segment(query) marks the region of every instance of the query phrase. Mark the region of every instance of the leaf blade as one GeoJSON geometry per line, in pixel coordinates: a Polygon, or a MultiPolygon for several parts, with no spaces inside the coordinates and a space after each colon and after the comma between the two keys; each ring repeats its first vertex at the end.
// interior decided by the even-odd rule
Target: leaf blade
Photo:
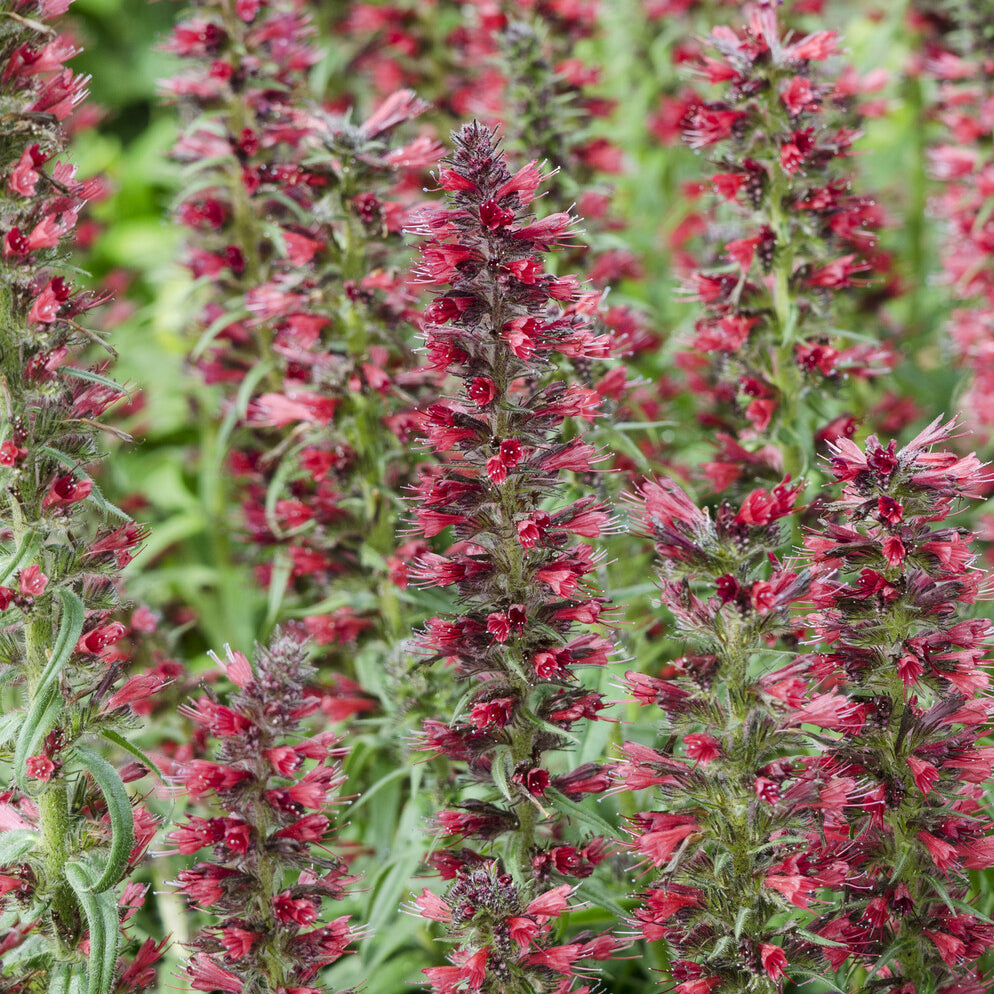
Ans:
{"type": "Polygon", "coordinates": [[[116,884],[122,875],[134,843],[133,817],[130,798],[118,771],[105,759],[86,745],[78,745],[75,750],[75,756],[90,774],[103,794],[109,814],[112,833],[110,849],[103,871],[92,887],[93,893],[101,893],[116,884]]]}

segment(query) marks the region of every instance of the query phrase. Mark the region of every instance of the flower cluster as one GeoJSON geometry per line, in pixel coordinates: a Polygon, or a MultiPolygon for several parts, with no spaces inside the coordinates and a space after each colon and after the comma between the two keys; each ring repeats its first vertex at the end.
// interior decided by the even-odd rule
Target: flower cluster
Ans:
{"type": "MultiPolygon", "coordinates": [[[[611,228],[610,208],[611,190],[602,185],[604,176],[622,172],[621,150],[598,133],[597,123],[614,111],[614,103],[594,95],[601,75],[600,70],[572,54],[572,33],[556,30],[556,22],[509,20],[495,38],[501,56],[500,65],[506,81],[506,97],[500,113],[510,142],[515,148],[525,148],[559,170],[551,179],[547,194],[554,202],[575,202],[586,227],[587,238],[591,237],[591,226],[611,228]]],[[[586,263],[589,279],[598,286],[614,283],[625,277],[638,278],[643,274],[633,253],[619,246],[595,252],[595,261],[586,263]]],[[[592,32],[600,26],[593,18],[586,31],[592,32]]]]}
{"type": "Polygon", "coordinates": [[[809,574],[777,558],[787,524],[796,513],[800,486],[752,491],[737,508],[725,501],[712,516],[672,482],[662,480],[644,483],[633,505],[642,526],[653,539],[662,565],[662,603],[696,652],[673,661],[660,677],[629,671],[626,686],[640,704],[661,709],[663,750],[630,741],[613,773],[620,785],[632,791],[655,787],[665,802],[663,809],[634,816],[630,849],[652,877],[633,918],[638,931],[649,941],[664,939],[672,950],[671,971],[679,994],[752,990],[772,993],[781,989],[789,965],[802,968],[814,962],[814,948],[803,928],[808,919],[806,894],[833,881],[820,874],[815,814],[821,785],[785,736],[785,730],[806,720],[798,714],[807,686],[805,657],[778,666],[777,644],[796,648],[798,634],[791,609],[808,595],[809,574]]]}
{"type": "Polygon", "coordinates": [[[568,989],[569,980],[585,961],[607,959],[617,947],[611,936],[584,935],[559,945],[546,944],[553,921],[570,909],[571,884],[561,884],[524,903],[510,874],[502,872],[496,863],[484,862],[462,875],[443,900],[427,888],[413,901],[412,913],[443,924],[461,935],[475,951],[468,955],[469,948],[461,949],[451,965],[425,969],[432,989],[441,994],[480,990],[519,991],[568,989]]]}
{"type": "Polygon", "coordinates": [[[446,287],[425,310],[423,328],[430,364],[459,381],[459,395],[432,405],[422,413],[423,431],[440,464],[423,471],[415,496],[416,529],[427,539],[451,529],[455,542],[443,553],[424,552],[411,569],[412,580],[425,587],[455,587],[462,608],[457,615],[431,618],[417,642],[429,660],[446,659],[461,677],[473,681],[463,712],[448,722],[426,721],[423,747],[449,756],[484,792],[437,816],[444,835],[494,840],[498,859],[469,849],[440,851],[431,860],[450,878],[451,929],[461,944],[451,957],[463,974],[428,974],[435,990],[547,990],[549,971],[563,975],[559,989],[566,989],[580,959],[609,956],[614,939],[576,940],[569,955],[546,948],[547,920],[564,912],[565,899],[541,921],[529,909],[551,892],[552,874],[586,876],[604,855],[599,845],[561,846],[538,837],[564,825],[554,812],[578,808],[576,800],[606,789],[604,768],[594,763],[558,775],[547,767],[545,754],[562,749],[577,722],[597,719],[603,698],[578,682],[578,668],[605,665],[614,645],[596,630],[605,602],[587,585],[600,557],[584,540],[612,530],[612,515],[591,496],[565,501],[566,472],[588,473],[598,453],[582,436],[563,438],[565,419],[592,420],[600,406],[601,394],[554,377],[559,356],[600,358],[607,344],[577,307],[561,307],[578,299],[577,280],[546,273],[542,255],[572,238],[573,217],[559,212],[537,221],[528,208],[542,177],[534,162],[511,174],[490,130],[474,122],[454,135],[455,149],[438,176],[449,203],[422,216],[418,230],[427,235],[415,279],[429,286],[446,287]],[[461,894],[485,885],[494,892],[485,909],[486,927],[456,910],[461,894]],[[498,921],[509,916],[530,919],[536,926],[511,939],[498,921]]]}
{"type": "Polygon", "coordinates": [[[0,99],[6,136],[0,156],[0,227],[3,267],[0,307],[0,623],[3,629],[2,681],[14,690],[0,740],[13,779],[2,796],[3,830],[0,836],[0,897],[7,923],[20,922],[0,943],[0,971],[22,983],[28,975],[45,979],[53,990],[68,976],[85,977],[89,991],[106,994],[119,970],[124,991],[152,981],[162,945],[147,941],[131,963],[120,933],[122,905],[126,922],[141,906],[146,888],[136,884],[118,887],[140,862],[155,830],[155,821],[142,805],[134,805],[126,785],[149,771],[136,763],[119,771],[95,748],[104,735],[135,751],[119,734],[130,725],[128,685],[115,690],[128,654],[115,648],[127,631],[114,617],[120,574],[145,538],[146,530],[106,502],[88,473],[100,457],[101,419],[127,392],[106,376],[109,360],[87,365],[81,353],[92,344],[110,349],[84,316],[104,299],[71,283],[65,257],[81,209],[101,187],[97,181],[78,181],[73,163],[61,159],[69,119],[86,94],[86,81],[64,65],[78,49],[47,23],[66,10],[67,2],[8,3],[0,28],[0,99]]]}
{"type": "MultiPolygon", "coordinates": [[[[604,10],[596,4],[577,4],[560,0],[519,3],[512,9],[488,2],[442,5],[443,11],[409,0],[405,3],[381,5],[354,4],[336,28],[361,47],[356,62],[384,94],[400,86],[410,86],[430,101],[445,124],[473,117],[501,127],[506,148],[545,160],[560,171],[549,179],[548,196],[558,202],[574,201],[590,232],[591,227],[616,229],[621,226],[610,214],[611,191],[603,177],[621,172],[622,151],[602,134],[598,124],[613,111],[615,102],[597,94],[601,71],[576,55],[576,42],[602,33],[604,10]]],[[[640,263],[615,237],[611,246],[594,246],[595,263],[586,263],[591,281],[600,286],[641,275],[640,263]]],[[[575,255],[586,253],[589,246],[574,246],[575,255]]]]}
{"type": "Polygon", "coordinates": [[[258,647],[253,662],[229,649],[223,672],[238,687],[225,705],[212,696],[203,696],[186,707],[189,715],[214,740],[213,759],[195,759],[181,766],[178,775],[184,795],[194,801],[213,796],[222,811],[213,816],[189,815],[168,837],[184,857],[209,849],[212,856],[178,872],[177,884],[192,905],[218,920],[193,938],[194,953],[184,968],[193,990],[239,992],[259,990],[316,994],[321,989],[310,986],[323,968],[341,958],[356,935],[346,916],[328,917],[324,902],[341,900],[352,881],[343,862],[328,850],[332,826],[328,813],[343,782],[336,739],[330,732],[305,735],[304,720],[319,708],[319,699],[304,692],[313,674],[298,638],[278,632],[266,648],[258,647]]]}
{"type": "MultiPolygon", "coordinates": [[[[687,292],[703,306],[692,340],[693,351],[682,358],[697,389],[710,391],[724,414],[725,438],[746,442],[752,456],[748,473],[774,482],[785,469],[797,474],[805,470],[816,443],[854,430],[853,410],[838,410],[828,424],[803,401],[811,394],[822,398],[849,378],[865,378],[887,370],[894,361],[889,347],[839,338],[835,300],[841,292],[860,285],[875,259],[875,235],[881,212],[871,199],[850,192],[850,177],[838,161],[849,156],[857,133],[851,108],[860,83],[851,70],[831,79],[816,66],[839,52],[836,34],[823,30],[794,40],[782,36],[774,3],[749,4],[745,29],[716,28],[707,40],[713,55],[704,58],[700,71],[708,83],[722,86],[721,98],[695,104],[684,117],[683,140],[694,150],[706,149],[719,170],[708,178],[711,188],[738,218],[733,228],[716,229],[716,261],[687,275],[687,292]],[[791,451],[790,465],[780,465],[784,453],[764,444],[772,439],[791,451]]],[[[724,489],[745,473],[744,461],[725,452],[705,469],[716,489],[724,489]]]]}
{"type": "MultiPolygon", "coordinates": [[[[931,206],[947,228],[941,254],[944,284],[950,288],[952,298],[962,303],[950,315],[948,334],[954,356],[970,370],[971,379],[962,396],[962,406],[971,427],[989,438],[994,428],[992,358],[994,354],[994,224],[986,207],[994,191],[994,61],[983,41],[983,31],[989,29],[994,10],[983,10],[989,4],[961,4],[948,11],[936,12],[926,20],[928,45],[922,68],[939,83],[935,112],[944,131],[941,139],[930,151],[931,174],[944,185],[931,206]],[[970,23],[971,12],[976,23],[970,23]]],[[[937,5],[919,4],[926,9],[937,5]]]]}
{"type": "MultiPolygon", "coordinates": [[[[222,386],[227,422],[218,443],[238,486],[251,563],[272,604],[293,600],[308,607],[328,599],[337,581],[363,585],[365,597],[350,592],[350,606],[306,617],[304,625],[317,644],[348,643],[374,624],[366,615],[380,602],[389,621],[388,600],[399,613],[384,559],[393,549],[397,502],[389,497],[406,473],[408,413],[426,384],[409,370],[416,364],[405,337],[412,298],[404,283],[407,262],[399,236],[421,173],[441,151],[427,135],[391,148],[391,133],[426,107],[410,90],[395,91],[359,122],[327,110],[310,88],[308,71],[319,57],[304,2],[283,0],[263,4],[200,0],[165,47],[185,61],[185,72],[168,82],[168,90],[192,119],[173,152],[188,170],[189,186],[178,205],[177,217],[188,230],[187,267],[202,286],[194,357],[208,383],[222,386]]],[[[212,525],[219,560],[231,558],[231,524],[221,506],[212,525]]]]}
{"type": "Polygon", "coordinates": [[[969,909],[967,870],[994,866],[994,836],[982,785],[990,779],[994,752],[980,743],[990,719],[989,676],[981,667],[990,648],[991,622],[968,615],[968,607],[989,594],[987,574],[975,568],[969,533],[947,521],[959,500],[973,496],[990,482],[976,458],[933,449],[948,440],[955,424],[935,421],[900,450],[871,436],[861,448],[845,438],[832,445],[831,470],[843,487],[841,498],[826,506],[821,528],[805,540],[815,578],[810,593],[816,611],[807,619],[820,648],[813,671],[821,683],[821,717],[806,716],[828,736],[823,762],[838,771],[846,785],[831,810],[825,806],[824,837],[839,850],[838,865],[846,867],[841,904],[824,913],[814,929],[833,944],[822,949],[831,968],[881,965],[877,989],[883,992],[926,991],[982,991],[986,986],[974,963],[994,942],[990,922],[969,909]]]}

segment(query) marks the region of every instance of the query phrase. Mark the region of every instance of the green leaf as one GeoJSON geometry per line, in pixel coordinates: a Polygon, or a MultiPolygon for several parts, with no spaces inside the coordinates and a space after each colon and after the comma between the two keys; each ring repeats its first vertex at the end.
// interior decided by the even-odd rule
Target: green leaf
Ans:
{"type": "Polygon", "coordinates": [[[33,557],[41,536],[34,532],[28,532],[23,537],[6,564],[0,568],[0,585],[4,585],[7,579],[14,573],[25,566],[33,557]]]}
{"type": "Polygon", "coordinates": [[[514,763],[510,746],[504,744],[494,747],[491,765],[491,776],[500,793],[509,801],[514,801],[508,777],[509,769],[513,770],[514,763]]]}
{"type": "Polygon", "coordinates": [[[77,745],[75,755],[93,778],[103,794],[107,806],[112,832],[110,848],[100,877],[92,886],[94,893],[101,893],[116,884],[123,874],[134,842],[133,821],[131,802],[124,784],[117,770],[100,755],[85,745],[77,745]]]}
{"type": "Polygon", "coordinates": [[[220,466],[226,456],[228,441],[239,420],[245,417],[249,402],[256,387],[273,369],[275,365],[270,361],[256,364],[247,374],[240,385],[236,397],[236,402],[228,410],[223,421],[217,437],[216,463],[220,466]]]}
{"type": "Polygon", "coordinates": [[[70,860],[64,867],[65,879],[73,891],[86,919],[89,931],[90,953],[87,962],[86,972],[87,978],[86,994],[109,994],[113,987],[117,955],[119,924],[115,896],[112,892],[94,893],[92,884],[93,874],[86,864],[78,860],[70,860]]]}
{"type": "Polygon", "coordinates": [[[283,455],[268,485],[264,505],[266,522],[273,534],[281,538],[297,531],[285,532],[276,514],[276,506],[281,497],[287,493],[288,489],[287,485],[293,476],[300,469],[295,458],[297,450],[293,449],[283,455]]]}
{"type": "Polygon", "coordinates": [[[7,714],[0,717],[0,746],[4,746],[13,741],[24,717],[22,712],[16,711],[7,714]]]}
{"type": "Polygon", "coordinates": [[[748,905],[741,907],[736,917],[734,928],[734,935],[737,942],[741,937],[742,931],[746,924],[752,913],[752,909],[748,905]]]}
{"type": "Polygon", "coordinates": [[[618,433],[613,435],[612,440],[613,446],[632,459],[641,472],[649,472],[651,467],[644,453],[632,440],[629,436],[625,434],[618,433]]]}
{"type": "Polygon", "coordinates": [[[196,361],[203,353],[219,333],[228,326],[248,316],[248,310],[242,309],[227,310],[208,325],[201,335],[190,355],[191,360],[196,361]]]}
{"type": "Polygon", "coordinates": [[[14,759],[15,780],[27,794],[27,779],[26,762],[29,757],[36,755],[43,739],[53,727],[62,711],[64,704],[64,699],[53,691],[44,698],[38,697],[32,704],[32,708],[24,718],[15,746],[14,759]],[[34,707],[36,703],[46,705],[35,714],[34,707]]]}
{"type": "Polygon", "coordinates": [[[49,981],[47,994],[69,994],[70,988],[70,983],[73,977],[73,964],[63,963],[55,966],[50,970],[49,977],[49,981]]]}
{"type": "Polygon", "coordinates": [[[521,709],[520,716],[522,719],[536,728],[540,729],[563,739],[575,747],[580,747],[580,740],[576,735],[548,722],[545,721],[526,709],[521,709]]]}
{"type": "Polygon", "coordinates": [[[280,550],[274,559],[271,571],[267,594],[267,609],[265,623],[267,629],[276,624],[287,591],[293,568],[292,561],[280,550]]]}
{"type": "Polygon", "coordinates": [[[722,850],[714,855],[712,863],[713,870],[712,871],[714,878],[719,878],[727,869],[728,865],[731,861],[732,857],[726,850],[722,850]]]}
{"type": "Polygon", "coordinates": [[[349,817],[352,818],[357,810],[361,808],[367,801],[389,783],[393,781],[407,776],[409,771],[406,767],[401,766],[380,778],[354,802],[349,805],[349,817]]]}
{"type": "Polygon", "coordinates": [[[626,921],[629,917],[629,912],[622,907],[601,881],[589,876],[580,885],[577,891],[577,895],[592,905],[609,913],[617,921],[626,921]]]}
{"type": "Polygon", "coordinates": [[[46,666],[39,680],[17,739],[14,756],[14,773],[19,786],[26,791],[27,774],[25,764],[44,735],[51,727],[61,710],[64,702],[56,692],[60,673],[71,655],[81,634],[85,615],[84,605],[77,595],[66,588],[59,587],[55,593],[63,603],[59,629],[46,666]]]}
{"type": "Polygon", "coordinates": [[[975,917],[987,924],[994,924],[993,920],[968,903],[953,897],[938,880],[933,878],[929,881],[931,885],[937,892],[950,911],[958,910],[975,917]]]}
{"type": "Polygon", "coordinates": [[[330,613],[342,607],[351,606],[358,612],[375,608],[376,602],[372,594],[367,591],[356,590],[339,592],[330,595],[318,603],[288,610],[287,617],[302,617],[330,613]]]}
{"type": "Polygon", "coordinates": [[[755,848],[750,850],[750,854],[758,854],[770,848],[780,848],[794,844],[809,844],[809,840],[799,836],[784,836],[776,838],[774,841],[765,843],[755,848]]]}
{"type": "Polygon", "coordinates": [[[795,934],[814,944],[829,947],[841,948],[845,947],[845,943],[831,940],[802,928],[797,928],[793,930],[795,934]]]}
{"type": "MultiPolygon", "coordinates": [[[[898,957],[903,949],[909,947],[909,942],[906,940],[900,940],[893,943],[884,951],[870,970],[864,980],[864,984],[868,981],[880,970],[898,957]]],[[[804,930],[798,930],[802,935],[804,930]]]]}
{"type": "Polygon", "coordinates": [[[680,427],[680,423],[672,420],[657,420],[655,421],[642,421],[620,422],[614,423],[609,426],[608,431],[616,431],[620,432],[652,429],[662,427],[680,427]]]}
{"type": "Polygon", "coordinates": [[[718,959],[727,952],[730,952],[732,944],[730,939],[727,935],[723,935],[715,941],[708,952],[709,958],[718,959]]]}
{"type": "Polygon", "coordinates": [[[160,780],[165,784],[165,775],[160,768],[144,751],[114,730],[101,728],[100,735],[115,744],[128,753],[139,762],[155,773],[160,780]]]}
{"type": "Polygon", "coordinates": [[[118,507],[106,498],[97,483],[90,478],[91,485],[91,491],[87,499],[98,506],[107,515],[116,517],[126,522],[131,522],[132,518],[129,514],[118,507]]]}
{"type": "Polygon", "coordinates": [[[822,974],[791,964],[790,969],[791,977],[803,977],[820,982],[827,985],[832,994],[843,994],[842,989],[833,984],[827,977],[822,974]]]}
{"type": "Polygon", "coordinates": [[[617,838],[617,831],[602,817],[569,799],[559,791],[554,788],[547,788],[544,796],[556,809],[569,816],[592,831],[609,839],[617,838]]]}
{"type": "Polygon", "coordinates": [[[68,366],[64,366],[60,368],[60,374],[67,375],[108,387],[115,391],[122,391],[130,402],[132,398],[133,390],[109,378],[103,376],[91,370],[83,368],[68,366]]]}
{"type": "Polygon", "coordinates": [[[459,699],[455,706],[451,709],[451,724],[455,724],[462,716],[465,709],[469,702],[478,692],[479,688],[476,686],[471,686],[459,699]]]}
{"type": "Polygon", "coordinates": [[[17,862],[25,856],[38,843],[38,835],[34,831],[25,829],[15,829],[0,833],[0,865],[6,865],[17,862]]]}

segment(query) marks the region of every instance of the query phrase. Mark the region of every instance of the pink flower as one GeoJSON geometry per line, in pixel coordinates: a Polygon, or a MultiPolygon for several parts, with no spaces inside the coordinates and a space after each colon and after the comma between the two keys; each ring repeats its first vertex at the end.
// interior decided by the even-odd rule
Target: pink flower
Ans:
{"type": "Polygon", "coordinates": [[[42,596],[50,580],[40,569],[36,564],[23,568],[18,575],[19,588],[22,595],[34,597],[42,596]]]}
{"type": "Polygon", "coordinates": [[[637,823],[646,829],[634,837],[633,849],[647,857],[653,866],[660,866],[668,861],[677,845],[690,835],[699,830],[699,826],[693,820],[674,815],[664,815],[656,814],[642,817],[636,816],[637,823]]]}
{"type": "Polygon", "coordinates": [[[101,712],[108,713],[119,707],[147,700],[153,697],[172,681],[160,674],[137,674],[128,679],[118,690],[104,701],[101,706],[101,712]]]}
{"type": "Polygon", "coordinates": [[[809,895],[819,888],[817,882],[797,874],[768,874],[764,881],[766,886],[779,892],[793,904],[802,908],[809,908],[809,895]]]}
{"type": "Polygon", "coordinates": [[[36,168],[45,162],[45,157],[41,152],[38,143],[25,148],[10,174],[8,185],[11,190],[23,197],[34,197],[37,183],[40,177],[36,168]]]}
{"type": "Polygon", "coordinates": [[[414,905],[422,916],[438,922],[447,922],[451,921],[452,910],[449,904],[428,889],[423,889],[421,894],[415,898],[414,905]]]}
{"type": "Polygon", "coordinates": [[[771,944],[760,943],[760,957],[762,966],[772,980],[777,981],[783,976],[788,963],[786,956],[782,948],[771,944]]]}
{"type": "Polygon", "coordinates": [[[292,898],[290,891],[284,891],[272,899],[272,910],[278,920],[285,923],[292,922],[303,926],[310,925],[318,916],[318,908],[313,900],[306,898],[292,898]]]}
{"type": "Polygon", "coordinates": [[[906,761],[912,772],[912,776],[916,786],[924,794],[928,794],[939,777],[939,772],[934,766],[913,756],[909,756],[906,761]]]}
{"type": "Polygon", "coordinates": [[[243,990],[244,982],[234,974],[222,968],[206,953],[201,952],[194,955],[186,967],[193,989],[208,992],[220,991],[238,994],[243,990]]]}
{"type": "Polygon", "coordinates": [[[26,767],[27,775],[32,778],[44,782],[49,781],[56,767],[50,758],[42,754],[29,757],[26,761],[26,767]]]}
{"type": "Polygon", "coordinates": [[[702,765],[706,765],[721,755],[721,745],[718,740],[709,735],[698,733],[694,733],[684,736],[683,741],[687,755],[702,765]]]}
{"type": "Polygon", "coordinates": [[[922,830],[917,833],[917,837],[921,840],[937,868],[942,872],[947,873],[958,866],[959,860],[956,847],[938,838],[927,831],[922,830]]]}
{"type": "Polygon", "coordinates": [[[721,983],[721,976],[711,976],[711,977],[695,979],[683,982],[673,988],[673,994],[708,994],[721,983]]]}
{"type": "Polygon", "coordinates": [[[125,635],[127,630],[121,622],[113,622],[105,625],[100,625],[83,634],[76,643],[76,651],[93,655],[97,655],[109,646],[120,640],[125,635]]]}
{"type": "Polygon", "coordinates": [[[220,938],[221,943],[232,960],[237,960],[248,954],[254,945],[261,937],[258,933],[232,925],[223,929],[220,938]]]}
{"type": "Polygon", "coordinates": [[[319,814],[310,814],[275,832],[275,837],[294,839],[299,841],[316,843],[322,841],[328,833],[331,823],[326,816],[319,814]]]}

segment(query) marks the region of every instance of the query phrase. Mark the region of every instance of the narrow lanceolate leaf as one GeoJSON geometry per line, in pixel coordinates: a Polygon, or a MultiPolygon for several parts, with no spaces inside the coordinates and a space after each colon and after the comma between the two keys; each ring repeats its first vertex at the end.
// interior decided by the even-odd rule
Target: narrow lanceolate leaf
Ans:
{"type": "Polygon", "coordinates": [[[86,978],[78,963],[63,963],[53,968],[50,974],[47,994],[84,994],[86,987],[86,978]]]}
{"type": "Polygon", "coordinates": [[[85,614],[83,602],[75,593],[65,588],[60,588],[55,592],[62,604],[62,612],[59,629],[46,666],[35,689],[15,746],[14,771],[18,786],[25,790],[27,780],[26,761],[32,755],[38,743],[51,727],[61,710],[62,704],[61,698],[56,693],[60,674],[71,655],[82,632],[85,614]]]}
{"type": "MultiPolygon", "coordinates": [[[[0,717],[0,747],[6,746],[13,743],[22,723],[24,716],[22,712],[12,712],[0,717]]],[[[14,668],[7,672],[14,674],[14,668]]],[[[0,687],[4,683],[0,680],[0,687]]]]}
{"type": "Polygon", "coordinates": [[[117,732],[110,729],[101,729],[100,735],[127,752],[140,763],[155,774],[161,781],[165,783],[165,775],[161,769],[144,751],[117,732]]]}
{"type": "Polygon", "coordinates": [[[64,706],[63,698],[53,691],[43,697],[38,695],[32,702],[20,728],[15,746],[14,767],[16,782],[22,790],[27,791],[27,774],[26,763],[28,758],[37,754],[45,737],[54,726],[64,706]]]}
{"type": "Polygon", "coordinates": [[[23,829],[16,829],[0,833],[0,864],[5,866],[19,861],[37,845],[38,837],[34,831],[23,829]]]}
{"type": "Polygon", "coordinates": [[[50,971],[48,989],[47,994],[69,994],[69,988],[74,970],[72,965],[63,963],[56,966],[50,971]]]}
{"type": "Polygon", "coordinates": [[[510,747],[506,745],[501,745],[494,748],[491,764],[491,774],[494,782],[503,796],[508,800],[514,800],[508,778],[508,769],[513,769],[514,765],[510,747]]]}
{"type": "Polygon", "coordinates": [[[123,876],[134,841],[133,820],[130,798],[118,771],[102,757],[87,746],[79,745],[75,751],[75,756],[94,779],[104,796],[110,819],[112,834],[110,849],[98,880],[92,886],[93,893],[99,893],[113,886],[123,876]]]}
{"type": "Polygon", "coordinates": [[[617,839],[617,831],[603,818],[588,808],[576,803],[554,788],[549,788],[545,791],[544,798],[549,801],[554,808],[573,818],[580,824],[607,839],[617,839]]]}
{"type": "Polygon", "coordinates": [[[28,532],[22,539],[5,564],[0,567],[0,585],[4,585],[9,578],[17,571],[31,562],[39,540],[38,533],[28,532]]]}
{"type": "Polygon", "coordinates": [[[86,994],[109,994],[113,986],[118,944],[118,927],[119,923],[115,896],[110,892],[94,893],[93,886],[94,872],[80,860],[70,860],[65,867],[65,878],[75,895],[85,918],[89,933],[90,952],[86,965],[86,994]]]}

